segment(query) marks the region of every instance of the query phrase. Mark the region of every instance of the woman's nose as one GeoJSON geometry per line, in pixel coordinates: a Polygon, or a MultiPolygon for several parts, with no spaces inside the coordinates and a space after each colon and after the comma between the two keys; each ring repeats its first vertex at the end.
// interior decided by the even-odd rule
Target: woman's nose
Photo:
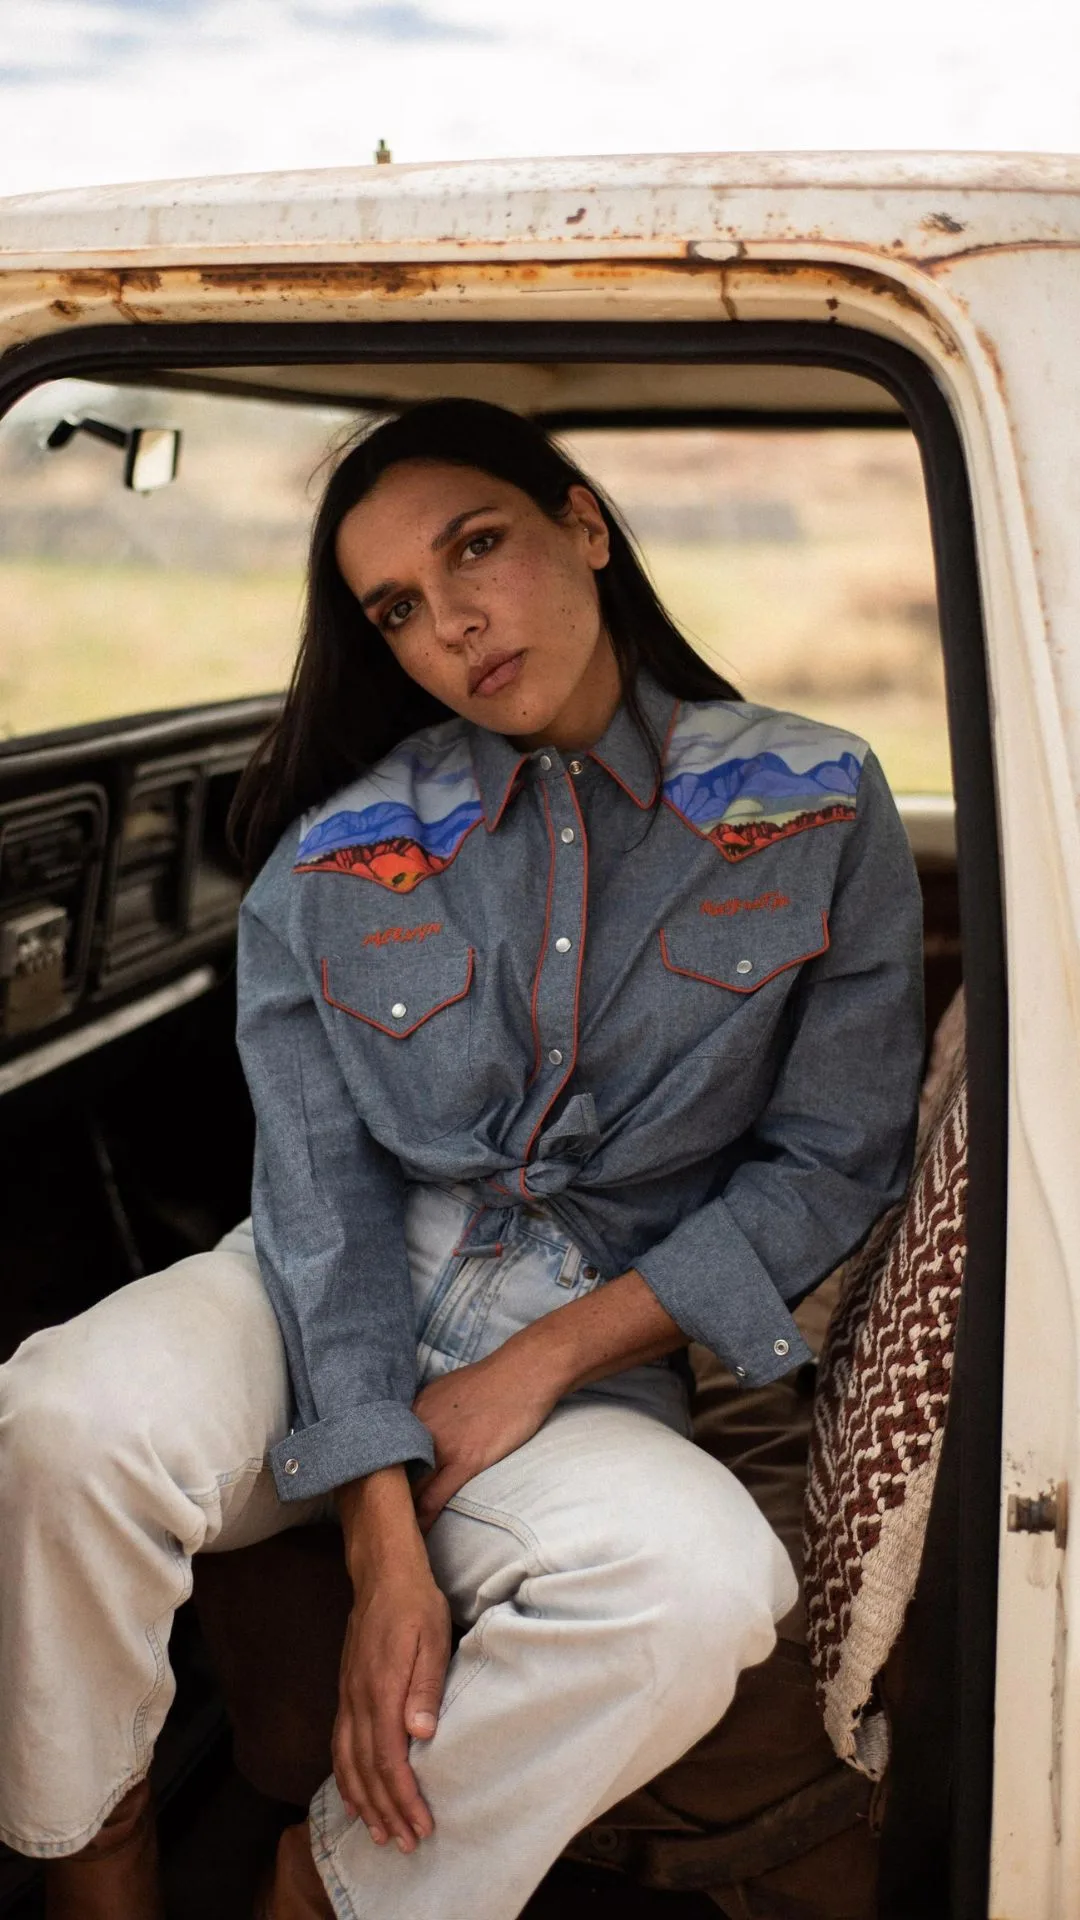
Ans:
{"type": "Polygon", "coordinates": [[[461,647],[484,632],[487,623],[482,611],[464,597],[445,593],[430,601],[435,636],[439,644],[451,649],[461,647]]]}

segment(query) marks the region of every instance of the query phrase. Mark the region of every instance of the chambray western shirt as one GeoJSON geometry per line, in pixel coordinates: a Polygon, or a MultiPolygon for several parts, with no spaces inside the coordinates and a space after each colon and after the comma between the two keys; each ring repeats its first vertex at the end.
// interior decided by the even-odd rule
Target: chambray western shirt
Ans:
{"type": "Polygon", "coordinates": [[[817,722],[743,702],[678,702],[643,675],[639,695],[662,748],[661,769],[623,706],[597,745],[575,758],[550,749],[524,754],[508,739],[455,718],[420,732],[286,833],[243,902],[239,955],[239,1045],[258,1120],[252,1218],[260,1271],[282,1328],[294,1398],[293,1432],[270,1452],[280,1497],[304,1498],[396,1462],[433,1464],[431,1437],[410,1407],[416,1391],[414,1307],[402,1219],[407,1181],[473,1182],[477,1211],[460,1253],[496,1246],[505,1212],[542,1201],[606,1279],[634,1266],[682,1330],[717,1353],[746,1385],[765,1383],[809,1357],[790,1309],[848,1254],[903,1191],[910,1172],[923,1045],[921,897],[908,840],[877,759],[861,738],[817,722]]]}

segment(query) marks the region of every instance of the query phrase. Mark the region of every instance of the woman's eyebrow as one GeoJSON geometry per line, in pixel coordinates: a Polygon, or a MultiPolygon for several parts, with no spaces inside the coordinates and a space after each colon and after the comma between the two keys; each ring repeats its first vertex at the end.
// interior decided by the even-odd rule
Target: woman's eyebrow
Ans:
{"type": "Polygon", "coordinates": [[[466,510],[451,519],[431,542],[431,551],[438,552],[450,543],[466,522],[472,518],[496,510],[492,504],[466,510]]]}
{"type": "MultiPolygon", "coordinates": [[[[466,510],[453,517],[431,541],[431,551],[437,552],[449,545],[467,521],[474,517],[496,510],[493,504],[466,510]]],[[[387,595],[398,590],[395,582],[387,580],[380,583],[362,596],[359,604],[364,611],[373,606],[387,595]]]]}

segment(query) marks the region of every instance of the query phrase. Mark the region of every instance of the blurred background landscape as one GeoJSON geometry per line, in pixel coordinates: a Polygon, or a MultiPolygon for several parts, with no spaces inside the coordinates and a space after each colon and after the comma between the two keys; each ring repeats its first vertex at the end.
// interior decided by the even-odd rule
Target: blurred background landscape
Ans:
{"type": "MultiPolygon", "coordinates": [[[[363,422],[341,409],[179,392],[146,392],[65,380],[37,390],[0,424],[0,483],[6,503],[0,526],[0,733],[11,738],[127,713],[222,700],[283,687],[296,645],[308,529],[330,461],[363,422]],[[44,438],[58,419],[83,413],[119,424],[176,424],[184,433],[178,480],[160,493],[140,497],[122,488],[119,452],[81,434],[60,450],[46,450],[44,438]]],[[[562,439],[619,507],[640,545],[658,589],[686,634],[749,698],[848,726],[872,741],[897,789],[946,792],[950,779],[930,540],[917,448],[907,429],[717,430],[590,430],[562,439]]]]}

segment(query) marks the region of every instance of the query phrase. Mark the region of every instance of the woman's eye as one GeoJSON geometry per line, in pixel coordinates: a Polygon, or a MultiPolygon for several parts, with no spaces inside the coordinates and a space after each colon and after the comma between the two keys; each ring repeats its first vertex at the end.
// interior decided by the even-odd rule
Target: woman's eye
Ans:
{"type": "Polygon", "coordinates": [[[463,551],[464,557],[478,558],[490,551],[497,541],[498,535],[493,531],[473,535],[465,544],[463,551]]]}
{"type": "Polygon", "coordinates": [[[401,626],[411,611],[413,603],[408,600],[401,600],[389,608],[383,617],[383,626],[395,630],[401,626]]]}

